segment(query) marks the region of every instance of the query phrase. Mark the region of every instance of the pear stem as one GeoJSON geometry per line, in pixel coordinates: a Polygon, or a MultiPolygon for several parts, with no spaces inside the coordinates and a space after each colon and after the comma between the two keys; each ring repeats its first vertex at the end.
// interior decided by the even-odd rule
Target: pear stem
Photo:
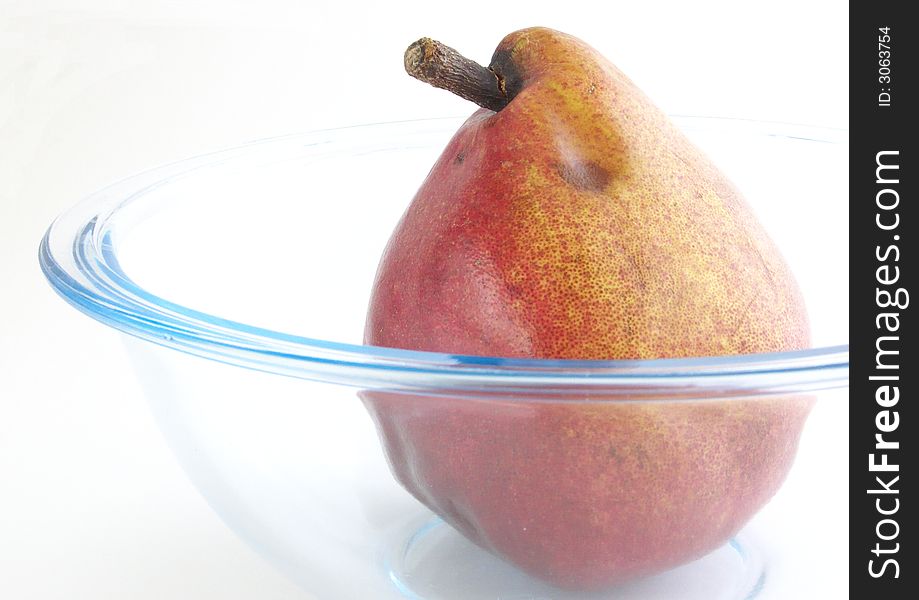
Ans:
{"type": "Polygon", "coordinates": [[[412,77],[436,87],[447,90],[484,108],[496,111],[501,110],[510,100],[506,91],[503,78],[493,71],[463,56],[452,48],[429,38],[422,38],[410,45],[405,52],[404,59],[405,70],[412,77]]]}

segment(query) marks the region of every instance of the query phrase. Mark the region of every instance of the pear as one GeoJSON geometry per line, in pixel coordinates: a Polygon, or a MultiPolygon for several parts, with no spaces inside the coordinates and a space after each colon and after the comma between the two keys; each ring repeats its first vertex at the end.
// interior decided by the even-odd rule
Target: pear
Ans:
{"type": "MultiPolygon", "coordinates": [[[[511,33],[500,42],[487,69],[430,39],[421,39],[406,50],[405,65],[410,75],[474,101],[481,106],[455,133],[415,196],[386,246],[374,283],[365,329],[366,344],[469,355],[564,359],[644,359],[725,355],[796,350],[809,346],[807,315],[792,273],[736,188],[623,73],[583,41],[548,28],[530,28],[511,33]]],[[[366,392],[362,396],[378,428],[393,474],[407,490],[474,542],[546,581],[568,588],[597,588],[667,569],[705,555],[732,537],[775,493],[789,469],[812,400],[808,396],[618,403],[573,395],[539,398],[463,398],[366,392]]]]}

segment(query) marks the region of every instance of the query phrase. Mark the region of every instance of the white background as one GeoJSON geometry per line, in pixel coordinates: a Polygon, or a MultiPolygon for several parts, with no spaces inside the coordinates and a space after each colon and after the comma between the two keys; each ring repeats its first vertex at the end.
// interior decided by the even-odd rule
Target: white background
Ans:
{"type": "Polygon", "coordinates": [[[228,598],[292,599],[308,597],[276,573],[226,529],[187,482],[154,426],[115,334],[68,307],[51,292],[38,270],[36,252],[40,237],[54,216],[102,185],[153,165],[260,137],[346,124],[469,113],[473,108],[446,93],[424,89],[402,73],[401,56],[405,45],[424,34],[435,37],[486,63],[497,40],[514,29],[539,23],[576,34],[603,51],[668,112],[742,117],[846,127],[848,118],[848,19],[844,3],[836,1],[710,2],[530,2],[316,3],[288,0],[0,0],[0,447],[0,598],[228,598]]]}

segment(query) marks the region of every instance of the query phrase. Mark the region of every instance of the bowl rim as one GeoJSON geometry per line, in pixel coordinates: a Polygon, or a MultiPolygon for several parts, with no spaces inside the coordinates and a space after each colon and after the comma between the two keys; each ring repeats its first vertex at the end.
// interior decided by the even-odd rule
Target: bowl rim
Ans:
{"type": "MultiPolygon", "coordinates": [[[[511,397],[549,397],[586,392],[598,400],[688,399],[754,396],[836,388],[848,386],[848,345],[763,354],[636,360],[527,359],[475,356],[370,346],[323,340],[257,327],[204,313],[159,297],[136,285],[120,267],[106,226],[120,210],[171,179],[216,162],[243,159],[269,144],[301,143],[312,138],[372,129],[397,132],[400,128],[459,124],[457,117],[369,124],[318,130],[263,139],[155,167],[116,182],[86,197],[54,220],[41,241],[39,252],[40,267],[54,290],[73,306],[96,320],[131,335],[184,352],[261,371],[363,388],[447,394],[501,394],[511,397]]],[[[676,124],[735,134],[752,134],[831,144],[845,143],[848,133],[845,129],[744,119],[673,115],[676,124]]]]}

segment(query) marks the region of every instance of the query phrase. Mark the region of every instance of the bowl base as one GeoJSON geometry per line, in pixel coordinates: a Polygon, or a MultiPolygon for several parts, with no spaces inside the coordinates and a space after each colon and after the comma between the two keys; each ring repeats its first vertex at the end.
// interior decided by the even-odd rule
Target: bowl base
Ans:
{"type": "Polygon", "coordinates": [[[760,555],[747,539],[738,536],[720,548],[700,559],[658,575],[597,592],[575,592],[558,589],[523,572],[475,545],[437,517],[421,522],[416,521],[404,529],[401,541],[393,546],[384,558],[384,567],[392,584],[403,597],[413,600],[457,600],[461,599],[544,600],[566,598],[584,600],[618,599],[639,600],[751,600],[759,595],[765,580],[764,563],[760,555]]]}

